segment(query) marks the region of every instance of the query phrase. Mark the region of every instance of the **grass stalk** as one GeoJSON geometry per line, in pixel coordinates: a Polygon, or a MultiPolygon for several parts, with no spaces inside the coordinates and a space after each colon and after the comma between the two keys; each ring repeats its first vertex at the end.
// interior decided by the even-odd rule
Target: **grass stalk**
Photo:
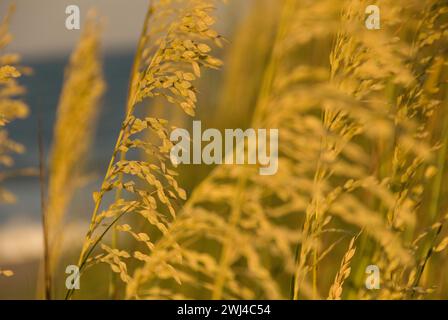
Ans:
{"type": "Polygon", "coordinates": [[[39,111],[38,118],[38,132],[37,137],[38,141],[39,163],[39,171],[40,193],[41,215],[42,224],[43,232],[43,257],[44,289],[44,299],[48,300],[52,300],[52,282],[50,266],[49,236],[48,222],[47,218],[46,209],[46,198],[45,194],[46,186],[46,176],[45,163],[44,146],[43,137],[42,116],[39,111]]]}
{"type": "MultiPolygon", "coordinates": [[[[132,108],[134,103],[133,99],[136,95],[139,78],[139,72],[143,55],[143,51],[148,41],[148,36],[147,38],[149,20],[153,12],[152,1],[150,1],[148,10],[145,16],[143,26],[137,47],[131,71],[130,76],[128,91],[126,109],[126,113],[132,108]]],[[[109,296],[113,299],[117,298],[117,286],[118,278],[117,273],[111,272],[111,279],[109,287],[109,296]]],[[[111,246],[114,250],[117,247],[119,241],[118,236],[118,231],[113,227],[112,234],[112,241],[111,246]]],[[[115,201],[119,200],[122,196],[122,189],[117,189],[115,193],[115,201]]],[[[125,160],[126,156],[125,152],[121,151],[120,154],[120,160],[125,160]]],[[[123,179],[123,175],[121,172],[118,177],[118,181],[121,183],[123,179]]]]}

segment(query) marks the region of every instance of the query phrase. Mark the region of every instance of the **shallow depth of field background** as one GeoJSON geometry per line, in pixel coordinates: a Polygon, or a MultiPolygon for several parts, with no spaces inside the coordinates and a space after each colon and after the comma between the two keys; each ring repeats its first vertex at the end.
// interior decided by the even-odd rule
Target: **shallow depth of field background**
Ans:
{"type": "MultiPolygon", "coordinates": [[[[82,31],[70,31],[65,28],[65,7],[75,3],[81,8],[81,25],[88,10],[93,7],[104,21],[101,35],[103,67],[107,88],[103,99],[94,142],[88,156],[83,184],[75,193],[65,220],[64,243],[58,274],[54,277],[56,297],[63,298],[65,277],[63,266],[76,263],[94,204],[91,194],[99,188],[116,141],[125,110],[130,71],[148,2],[144,0],[123,1],[119,0],[15,0],[17,7],[10,27],[14,40],[7,50],[22,55],[22,65],[32,68],[32,74],[22,77],[19,82],[28,89],[24,99],[29,105],[31,112],[29,118],[14,121],[8,128],[10,136],[26,146],[26,153],[14,156],[16,168],[39,167],[39,156],[37,144],[38,114],[42,117],[44,146],[47,153],[51,146],[57,105],[62,86],[64,69],[82,31]]],[[[275,38],[275,31],[282,12],[279,0],[231,0],[226,4],[220,4],[216,10],[217,22],[216,28],[228,40],[222,49],[216,50],[214,54],[225,62],[221,70],[206,70],[197,84],[198,92],[197,117],[209,128],[246,128],[250,125],[264,73],[275,38]]],[[[6,181],[4,185],[18,198],[15,204],[0,204],[0,267],[14,270],[14,277],[0,278],[0,299],[25,298],[42,298],[42,229],[39,179],[35,177],[18,177],[6,181]]],[[[317,284],[314,293],[306,292],[306,298],[325,298],[346,254],[351,238],[355,236],[358,248],[355,259],[357,268],[352,269],[352,278],[345,279],[344,298],[368,298],[359,294],[356,287],[363,284],[364,269],[370,256],[382,260],[371,252],[383,250],[367,234],[376,233],[368,228],[376,224],[354,219],[347,223],[335,217],[327,233],[335,232],[323,241],[325,245],[320,253],[328,251],[319,263],[317,284]],[[363,233],[357,237],[362,228],[363,233]]],[[[304,81],[311,89],[303,91],[320,96],[312,90],[314,81],[319,82],[322,69],[329,69],[331,48],[335,43],[335,37],[321,35],[338,27],[324,15],[333,10],[313,10],[314,16],[299,15],[307,20],[301,29],[300,22],[296,20],[297,38],[305,44],[293,54],[293,58],[314,69],[304,81]],[[306,42],[307,29],[314,23],[315,41],[306,42]]],[[[415,176],[430,177],[426,181],[428,189],[422,198],[422,205],[415,229],[406,234],[406,239],[423,232],[442,219],[448,209],[448,197],[446,159],[437,158],[440,148],[431,150],[436,157],[428,162],[427,170],[423,169],[415,176]],[[435,175],[428,168],[435,168],[443,171],[437,199],[433,200],[435,175]],[[426,214],[433,203],[437,200],[437,216],[430,220],[426,214]]],[[[445,249],[432,261],[421,276],[426,298],[448,299],[448,280],[443,272],[447,267],[447,254],[445,249]]],[[[443,58],[445,63],[434,85],[438,91],[433,95],[444,101],[431,126],[430,141],[436,146],[448,133],[445,123],[436,122],[447,117],[447,52],[446,41],[433,52],[443,58]]],[[[394,158],[387,139],[375,145],[375,132],[355,142],[371,152],[369,162],[363,164],[381,178],[388,174],[394,158]]],[[[88,272],[79,298],[107,298],[109,271],[105,266],[88,272]]],[[[180,168],[180,183],[189,195],[214,168],[208,166],[187,166],[180,168]]],[[[190,128],[192,119],[172,110],[162,109],[154,103],[148,101],[143,104],[149,114],[162,117],[190,128]]],[[[355,195],[378,210],[377,215],[387,222],[387,215],[369,190],[355,195]]],[[[401,93],[385,77],[384,101],[394,99],[401,93]]],[[[396,28],[406,43],[411,42],[413,17],[409,17],[403,29],[396,28]]],[[[284,294],[292,281],[285,276],[286,266],[272,266],[279,269],[279,286],[284,294]]],[[[302,210],[300,217],[284,221],[301,232],[306,210],[302,210]]],[[[0,18],[6,10],[9,0],[0,0],[0,18]]],[[[440,242],[446,234],[446,226],[438,233],[434,245],[440,242]]],[[[330,184],[345,186],[344,180],[334,177],[330,184]]],[[[381,73],[377,65],[372,72],[366,65],[364,72],[381,73]]],[[[378,112],[378,122],[367,131],[380,124],[384,113],[378,112]]],[[[277,179],[293,179],[297,177],[283,174],[277,179]]],[[[309,97],[294,96],[299,100],[306,104],[309,97]]],[[[385,7],[384,19],[392,18],[385,7]]],[[[350,78],[351,74],[347,71],[342,77],[350,78]]],[[[348,81],[339,87],[353,85],[348,81]]],[[[309,111],[315,118],[319,118],[314,111],[309,111]]],[[[289,184],[278,182],[280,188],[289,184]]],[[[266,298],[261,292],[256,298],[266,298]]],[[[280,127],[280,144],[282,144],[282,132],[280,127]]],[[[340,171],[351,171],[350,166],[340,171]]],[[[268,259],[261,253],[260,260],[268,259]]],[[[210,298],[201,293],[199,298],[210,298]]],[[[391,229],[398,234],[403,230],[391,229]]]]}

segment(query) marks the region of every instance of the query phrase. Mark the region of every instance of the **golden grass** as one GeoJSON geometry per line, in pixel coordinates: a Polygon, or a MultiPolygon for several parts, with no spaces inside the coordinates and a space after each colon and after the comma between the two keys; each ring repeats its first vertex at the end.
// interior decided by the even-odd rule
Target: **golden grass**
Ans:
{"type": "MultiPolygon", "coordinates": [[[[2,167],[10,168],[14,163],[12,154],[25,152],[24,147],[20,144],[9,138],[8,133],[5,127],[7,124],[16,119],[21,119],[27,117],[29,110],[26,104],[20,100],[20,96],[26,91],[17,81],[22,75],[21,69],[25,71],[27,70],[17,65],[20,63],[20,57],[15,54],[4,54],[3,51],[12,40],[12,36],[9,31],[9,22],[14,10],[14,6],[10,6],[8,11],[0,23],[0,49],[2,52],[0,55],[0,166],[2,166],[0,173],[0,184],[6,178],[10,176],[2,167]]],[[[15,196],[0,185],[0,203],[10,203],[15,201],[15,196]]]]}
{"type": "Polygon", "coordinates": [[[6,270],[6,269],[4,270],[0,269],[0,274],[1,276],[10,277],[14,275],[14,272],[10,270],[6,270]]]}
{"type": "Polygon", "coordinates": [[[354,236],[350,242],[349,246],[346,252],[343,257],[340,268],[337,274],[336,274],[334,282],[330,288],[328,300],[340,300],[342,296],[344,282],[349,278],[351,271],[350,264],[354,256],[356,251],[356,247],[354,245],[356,239],[354,236]]]}
{"type": "Polygon", "coordinates": [[[85,176],[83,166],[89,153],[100,105],[98,105],[105,89],[100,56],[99,33],[99,26],[94,12],[90,12],[87,22],[83,27],[83,32],[77,46],[71,55],[69,64],[65,72],[64,82],[57,110],[57,116],[53,136],[53,144],[51,149],[50,168],[48,182],[48,197],[46,209],[46,217],[48,229],[50,264],[49,273],[54,274],[56,268],[61,244],[63,240],[64,218],[73,196],[76,190],[81,187],[85,176]]]}
{"type": "MultiPolygon", "coordinates": [[[[140,269],[136,270],[134,276],[129,275],[124,260],[132,257],[128,252],[111,247],[102,241],[105,234],[121,217],[138,214],[162,233],[166,233],[170,223],[169,218],[176,222],[176,200],[186,198],[185,191],[179,187],[175,178],[176,172],[169,168],[168,162],[170,149],[172,145],[167,128],[167,121],[150,117],[143,119],[138,118],[135,114],[139,102],[146,98],[160,97],[182,109],[186,114],[193,115],[197,99],[193,81],[201,76],[201,67],[218,68],[222,62],[209,54],[211,48],[204,41],[211,41],[220,45],[220,38],[217,32],[211,29],[215,21],[209,14],[213,9],[210,2],[198,0],[173,8],[171,1],[164,1],[150,6],[146,23],[165,25],[163,29],[152,28],[143,36],[152,39],[150,43],[144,43],[145,49],[141,51],[142,41],[139,46],[137,59],[141,60],[133,73],[137,78],[131,75],[131,90],[125,118],[108,168],[100,191],[94,195],[95,205],[89,232],[85,240],[79,261],[82,272],[88,263],[102,262],[110,265],[113,272],[118,273],[123,281],[128,284],[126,295],[138,295],[138,285],[147,280],[145,275],[151,267],[147,261],[153,257],[138,251],[134,252],[133,258],[147,263],[140,269]],[[129,201],[122,198],[117,198],[103,212],[99,211],[106,193],[113,190],[121,190],[133,195],[136,199],[129,201]],[[154,163],[128,159],[126,155],[131,149],[139,149],[154,157],[154,163]],[[138,135],[150,131],[158,140],[158,145],[140,140],[138,135]],[[90,258],[92,250],[100,244],[105,253],[90,258]],[[160,211],[165,209],[169,216],[164,218],[160,211]],[[145,187],[140,186],[137,181],[144,183],[145,187]],[[106,230],[100,231],[105,224],[106,230]],[[121,152],[121,160],[117,157],[121,152]]],[[[129,225],[117,226],[117,229],[130,234],[139,242],[145,243],[149,249],[156,245],[151,241],[152,237],[144,233],[134,233],[129,225]]],[[[170,265],[161,261],[157,268],[167,267],[163,272],[175,272],[170,265]]]]}
{"type": "MultiPolygon", "coordinates": [[[[215,46],[222,47],[223,38],[216,29],[217,0],[163,0],[151,2],[145,19],[131,72],[125,116],[100,189],[93,195],[95,206],[78,262],[83,277],[106,264],[113,275],[108,282],[102,283],[104,297],[134,299],[400,299],[447,298],[448,283],[443,274],[446,264],[447,234],[446,169],[448,138],[446,35],[448,31],[448,2],[435,0],[377,1],[383,15],[381,30],[368,30],[364,27],[366,0],[292,0],[252,2],[229,50],[218,110],[202,106],[201,95],[213,90],[208,69],[220,69],[222,62],[212,53],[215,46]],[[169,161],[171,127],[175,119],[160,119],[171,106],[194,118],[198,110],[211,113],[224,126],[249,126],[255,128],[279,128],[279,172],[273,177],[260,176],[256,167],[219,165],[211,169],[175,168],[169,161]],[[380,268],[381,290],[368,290],[365,286],[367,265],[376,265],[380,268]],[[188,183],[183,172],[207,172],[206,177],[187,191],[180,186],[188,183]],[[143,118],[145,102],[156,111],[143,118]],[[268,20],[259,18],[270,13],[268,20]]],[[[48,216],[55,231],[61,231],[63,218],[77,185],[75,166],[87,155],[92,138],[89,129],[94,122],[103,85],[97,51],[98,34],[88,28],[71,60],[60,102],[50,172],[48,216]]],[[[18,75],[18,67],[0,67],[0,84],[18,75]]],[[[68,290],[65,298],[78,297],[74,290],[68,290]]]]}
{"type": "MultiPolygon", "coordinates": [[[[28,106],[20,100],[19,96],[25,92],[25,89],[19,84],[17,79],[22,76],[18,63],[20,62],[20,57],[15,54],[4,54],[0,53],[0,170],[0,203],[11,203],[16,200],[15,196],[1,185],[4,180],[13,176],[21,175],[20,171],[13,172],[4,170],[4,167],[9,168],[14,165],[12,154],[25,152],[24,147],[20,144],[9,138],[6,128],[7,124],[16,119],[25,118],[29,112],[28,106]]],[[[15,6],[10,6],[8,11],[0,23],[0,51],[3,51],[7,45],[12,41],[12,36],[9,32],[9,21],[15,9],[15,6]]],[[[10,277],[14,275],[13,271],[0,268],[0,276],[10,277]]]]}
{"type": "MultiPolygon", "coordinates": [[[[383,25],[384,31],[376,34],[357,26],[363,22],[366,1],[302,1],[286,0],[279,3],[277,27],[261,77],[254,97],[255,105],[252,112],[251,127],[281,127],[280,170],[275,179],[258,176],[254,168],[218,166],[195,188],[185,204],[173,203],[164,197],[166,185],[178,190],[169,194],[176,200],[180,194],[173,176],[161,171],[168,180],[168,184],[148,173],[161,168],[154,164],[113,158],[103,188],[96,196],[97,205],[91,229],[80,260],[81,264],[99,243],[106,252],[89,259],[89,263],[107,262],[126,284],[124,298],[201,298],[222,299],[287,298],[290,290],[292,298],[320,298],[325,285],[320,276],[322,262],[337,251],[340,240],[332,240],[340,230],[333,227],[334,223],[345,225],[343,232],[365,231],[360,239],[361,253],[355,257],[354,237],[345,253],[329,292],[329,299],[340,299],[345,297],[378,298],[416,297],[433,291],[420,288],[420,280],[430,256],[446,247],[446,240],[433,241],[429,251],[423,250],[422,261],[408,242],[421,208],[414,192],[427,180],[435,177],[435,185],[440,186],[442,172],[433,173],[431,152],[440,149],[439,168],[444,162],[446,150],[426,138],[425,131],[435,108],[443,101],[433,96],[429,106],[427,95],[440,95],[441,59],[435,60],[428,72],[432,76],[423,82],[418,78],[420,54],[425,54],[422,44],[396,40],[395,33],[409,31],[404,26],[406,14],[427,14],[422,8],[434,9],[431,3],[413,2],[408,12],[402,12],[398,4],[384,1],[383,5],[396,8],[383,25]],[[119,232],[127,234],[142,245],[134,252],[112,248],[104,244],[105,231],[96,239],[90,236],[105,218],[111,218],[119,232]],[[381,293],[366,291],[360,279],[367,262],[380,265],[389,283],[381,293]],[[108,191],[115,188],[138,194],[132,201],[117,197],[108,209],[97,217],[98,204],[108,191]],[[129,223],[118,225],[131,212],[139,213],[151,225],[150,232],[141,232],[129,223]],[[307,52],[332,40],[332,47],[328,46],[329,63],[314,60],[307,52]],[[142,190],[132,180],[122,181],[124,175],[138,176],[154,187],[142,190]],[[343,291],[343,284],[349,281],[352,269],[356,270],[350,292],[343,291]],[[372,164],[375,156],[381,160],[380,166],[372,164]],[[327,24],[335,28],[319,28],[318,24],[327,24]],[[140,208],[148,199],[152,206],[140,208]],[[413,173],[424,169],[427,174],[419,175],[413,173]],[[292,279],[291,289],[287,285],[288,279],[292,279]],[[414,103],[411,113],[408,103],[414,103]],[[160,209],[159,201],[166,205],[160,209]]],[[[155,66],[164,61],[159,50],[165,50],[166,41],[163,36],[157,43],[162,46],[145,50],[150,67],[140,80],[147,89],[137,94],[139,101],[146,97],[161,97],[181,106],[187,114],[194,115],[195,94],[189,93],[190,83],[176,85],[176,79],[158,82],[154,76],[160,70],[155,66]],[[169,96],[157,92],[159,84],[166,89],[174,87],[169,96]],[[175,99],[180,96],[194,98],[189,102],[175,99]]],[[[169,145],[160,119],[137,120],[139,132],[152,123],[155,134],[163,139],[158,151],[147,152],[152,158],[169,145]]],[[[169,31],[178,26],[164,23],[157,13],[161,8],[155,5],[151,22],[169,31]]],[[[229,92],[251,87],[239,82],[237,69],[229,69],[235,82],[227,86],[229,92]]],[[[122,130],[117,145],[118,150],[127,152],[129,146],[119,148],[129,133],[122,130]]],[[[200,75],[198,67],[193,61],[193,73],[180,81],[189,81],[200,75]]],[[[188,48],[194,48],[190,41],[172,40],[188,48]]],[[[204,55],[210,48],[197,45],[197,49],[204,55]]],[[[437,199],[440,188],[427,190],[437,199]]],[[[434,22],[426,25],[431,31],[439,27],[434,22]]],[[[177,65],[176,75],[181,76],[183,65],[177,65]]],[[[238,52],[230,60],[238,66],[238,52]]],[[[423,23],[417,34],[428,32],[423,23]]],[[[216,36],[215,32],[205,30],[206,34],[216,36]]],[[[131,103],[127,118],[135,106],[131,103]]],[[[152,31],[158,36],[162,28],[152,31]]],[[[193,52],[182,58],[195,57],[193,52]]],[[[442,232],[440,224],[436,236],[442,232]]]]}

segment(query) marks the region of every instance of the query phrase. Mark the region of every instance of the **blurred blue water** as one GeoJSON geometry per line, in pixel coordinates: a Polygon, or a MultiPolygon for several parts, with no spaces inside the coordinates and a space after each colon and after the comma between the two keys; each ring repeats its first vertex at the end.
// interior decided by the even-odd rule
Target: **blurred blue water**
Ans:
{"type": "MultiPolygon", "coordinates": [[[[50,150],[53,127],[58,100],[62,85],[64,69],[68,61],[68,55],[49,60],[43,60],[32,62],[24,61],[23,63],[33,69],[33,75],[21,78],[21,82],[28,90],[25,100],[30,105],[31,113],[27,119],[15,121],[8,126],[8,131],[13,139],[25,145],[27,153],[15,156],[15,168],[33,167],[38,168],[38,161],[39,157],[37,139],[38,113],[42,114],[43,134],[46,154],[50,150]]],[[[88,160],[88,170],[102,175],[106,167],[112,151],[124,113],[129,74],[133,56],[132,51],[122,53],[107,53],[104,58],[104,70],[107,83],[107,91],[103,100],[100,119],[96,135],[94,147],[88,160]]],[[[39,180],[33,177],[22,177],[7,181],[4,186],[18,197],[17,203],[10,205],[0,205],[0,225],[7,220],[24,217],[31,220],[40,219],[39,180]]]]}

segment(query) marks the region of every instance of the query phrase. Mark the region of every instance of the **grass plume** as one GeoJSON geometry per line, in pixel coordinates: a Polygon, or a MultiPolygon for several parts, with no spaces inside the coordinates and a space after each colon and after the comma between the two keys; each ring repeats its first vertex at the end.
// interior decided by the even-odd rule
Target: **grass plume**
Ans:
{"type": "Polygon", "coordinates": [[[71,55],[69,64],[65,72],[64,83],[59,101],[51,151],[48,185],[48,202],[46,211],[48,226],[49,237],[51,273],[55,272],[62,240],[64,218],[66,214],[74,193],[81,185],[84,173],[83,166],[89,153],[93,138],[94,130],[100,108],[99,103],[105,89],[100,56],[99,27],[92,11],[84,27],[79,43],[71,55]]]}

